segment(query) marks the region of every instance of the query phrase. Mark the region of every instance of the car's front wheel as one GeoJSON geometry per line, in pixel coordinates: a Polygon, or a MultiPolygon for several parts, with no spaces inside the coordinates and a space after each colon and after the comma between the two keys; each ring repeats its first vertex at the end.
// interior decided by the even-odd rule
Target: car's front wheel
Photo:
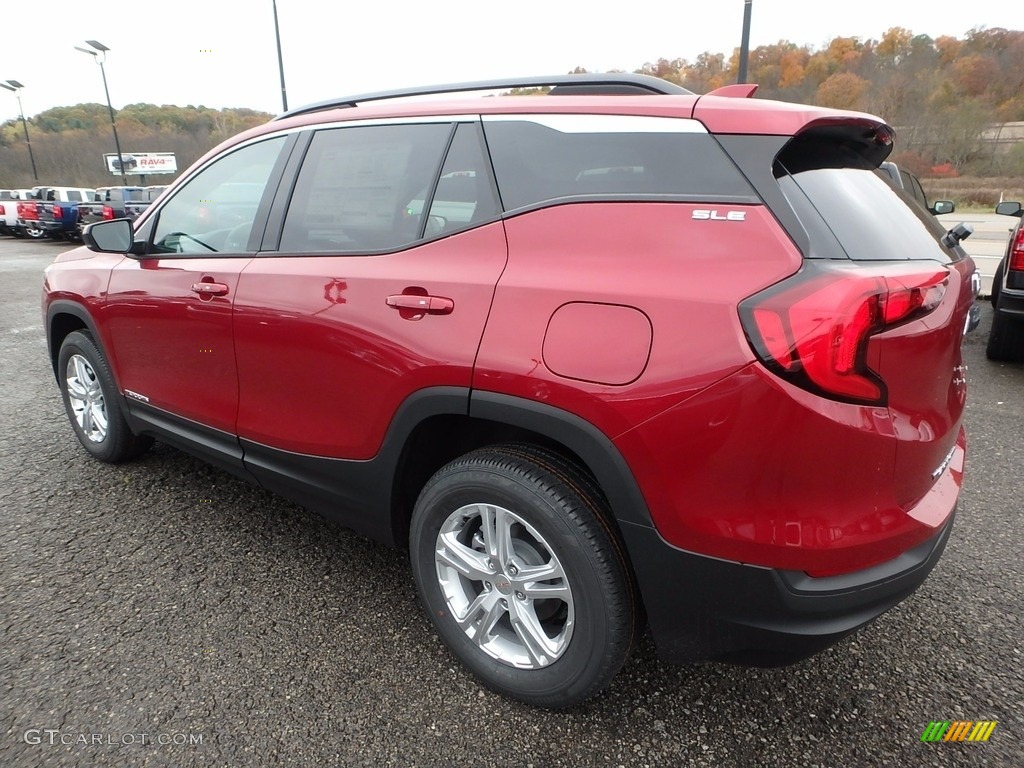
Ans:
{"type": "Polygon", "coordinates": [[[74,331],[65,338],[60,348],[58,359],[58,374],[60,390],[71,425],[84,448],[96,459],[111,463],[116,463],[139,455],[153,443],[152,438],[133,434],[116,400],[119,394],[109,367],[102,353],[90,335],[84,331],[74,331]]]}
{"type": "Polygon", "coordinates": [[[530,446],[501,446],[477,450],[444,466],[428,481],[416,504],[410,532],[410,547],[414,576],[427,613],[444,642],[469,669],[489,687],[505,695],[537,706],[567,708],[593,695],[607,685],[631,653],[639,625],[637,600],[621,545],[611,529],[607,507],[591,480],[578,467],[558,455],[530,446]]]}

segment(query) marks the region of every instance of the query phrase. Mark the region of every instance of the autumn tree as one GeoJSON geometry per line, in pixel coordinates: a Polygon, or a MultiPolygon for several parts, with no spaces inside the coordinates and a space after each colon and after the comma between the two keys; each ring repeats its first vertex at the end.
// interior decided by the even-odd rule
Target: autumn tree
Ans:
{"type": "Polygon", "coordinates": [[[865,95],[870,87],[870,82],[852,73],[844,72],[837,72],[824,81],[816,91],[815,102],[820,105],[834,108],[854,110],[863,110],[865,95]]]}

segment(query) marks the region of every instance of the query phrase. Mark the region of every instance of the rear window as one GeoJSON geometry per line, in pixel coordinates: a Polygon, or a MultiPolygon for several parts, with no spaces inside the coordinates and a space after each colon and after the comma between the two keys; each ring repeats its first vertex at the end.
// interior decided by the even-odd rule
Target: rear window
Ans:
{"type": "MultiPolygon", "coordinates": [[[[939,244],[939,240],[946,230],[907,192],[896,189],[875,172],[873,166],[807,168],[791,173],[777,163],[778,182],[789,203],[806,229],[813,245],[824,237],[832,236],[837,240],[848,257],[854,260],[886,260],[929,259],[950,262],[952,253],[939,244]]],[[[810,256],[826,255],[827,249],[812,249],[810,256]]]]}
{"type": "Polygon", "coordinates": [[[634,198],[751,201],[752,190],[712,136],[696,120],[610,115],[538,115],[534,116],[486,116],[485,131],[503,206],[506,211],[575,198],[627,199],[634,198]]]}

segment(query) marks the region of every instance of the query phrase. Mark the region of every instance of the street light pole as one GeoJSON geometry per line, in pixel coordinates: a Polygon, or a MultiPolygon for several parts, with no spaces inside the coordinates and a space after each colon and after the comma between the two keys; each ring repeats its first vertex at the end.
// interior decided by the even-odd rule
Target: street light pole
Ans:
{"type": "Polygon", "coordinates": [[[5,83],[0,83],[0,86],[15,93],[19,106],[19,112],[24,131],[32,168],[34,180],[39,181],[37,170],[30,142],[27,124],[20,96],[20,90],[25,86],[16,80],[9,80],[5,83]]]}
{"type": "Polygon", "coordinates": [[[747,83],[747,70],[749,54],[749,43],[751,20],[752,0],[744,0],[744,13],[737,83],[747,83]]]}
{"type": "Polygon", "coordinates": [[[122,184],[127,186],[124,164],[115,122],[114,113],[110,99],[104,65],[106,52],[111,49],[96,40],[89,40],[85,42],[96,50],[93,51],[75,45],[76,50],[93,56],[100,66],[111,124],[114,138],[122,184]]]}
{"type": "Polygon", "coordinates": [[[273,11],[277,49],[282,97],[283,113],[288,111],[283,62],[283,58],[281,45],[277,9],[276,0],[272,0],[273,4],[273,11]]]}

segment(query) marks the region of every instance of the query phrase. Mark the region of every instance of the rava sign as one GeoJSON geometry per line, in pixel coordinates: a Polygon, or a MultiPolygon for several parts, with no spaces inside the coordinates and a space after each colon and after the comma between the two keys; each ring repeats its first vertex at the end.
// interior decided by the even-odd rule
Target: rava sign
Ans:
{"type": "MultiPolygon", "coordinates": [[[[139,175],[160,174],[172,174],[177,172],[176,159],[174,153],[127,153],[121,152],[121,159],[124,166],[123,170],[125,174],[139,175]]],[[[107,169],[112,175],[122,175],[121,163],[116,153],[105,153],[104,158],[107,169]]]]}

